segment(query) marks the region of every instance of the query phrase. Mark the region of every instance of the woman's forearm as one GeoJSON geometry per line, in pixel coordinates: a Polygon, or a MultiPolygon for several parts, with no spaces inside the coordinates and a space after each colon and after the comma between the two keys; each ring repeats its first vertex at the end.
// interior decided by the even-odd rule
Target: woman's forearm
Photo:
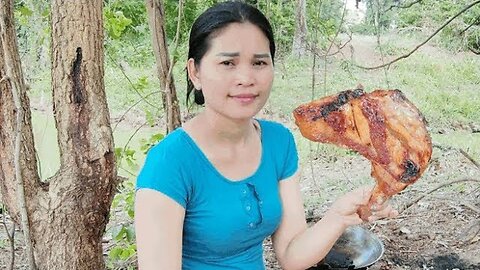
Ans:
{"type": "Polygon", "coordinates": [[[347,227],[341,217],[331,212],[327,212],[325,216],[315,224],[296,236],[292,240],[279,258],[280,263],[283,269],[287,270],[306,269],[322,260],[330,250],[336,241],[341,235],[347,227]]]}

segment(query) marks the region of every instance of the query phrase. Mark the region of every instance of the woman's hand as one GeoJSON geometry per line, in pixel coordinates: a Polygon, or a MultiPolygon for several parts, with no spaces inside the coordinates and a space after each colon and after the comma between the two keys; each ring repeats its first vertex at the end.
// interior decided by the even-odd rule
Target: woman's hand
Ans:
{"type": "MultiPolygon", "coordinates": [[[[358,214],[358,209],[362,206],[367,206],[372,190],[373,190],[371,186],[364,186],[347,193],[335,201],[326,213],[326,216],[330,216],[337,219],[343,226],[348,227],[348,226],[361,224],[363,221],[358,214]]],[[[387,202],[381,205],[375,205],[374,209],[372,209],[372,215],[367,219],[371,222],[383,218],[390,217],[394,217],[398,215],[398,212],[391,207],[387,202]]]]}
{"type": "Polygon", "coordinates": [[[371,207],[372,216],[368,217],[368,221],[371,222],[384,218],[393,218],[397,216],[399,214],[397,210],[393,209],[393,208],[387,201],[380,205],[376,204],[371,207]]]}

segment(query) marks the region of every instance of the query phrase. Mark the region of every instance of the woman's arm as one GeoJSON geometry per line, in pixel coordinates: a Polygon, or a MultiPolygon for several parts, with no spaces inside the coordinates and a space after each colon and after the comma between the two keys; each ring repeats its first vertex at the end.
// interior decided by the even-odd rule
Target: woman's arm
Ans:
{"type": "MultiPolygon", "coordinates": [[[[272,237],[275,252],[278,260],[283,269],[289,270],[298,269],[305,269],[317,263],[325,257],[336,241],[348,226],[363,223],[357,213],[358,207],[367,203],[370,196],[371,187],[366,187],[360,188],[346,194],[336,201],[325,214],[323,218],[308,229],[305,219],[302,196],[298,182],[299,178],[298,173],[288,179],[280,181],[280,194],[283,207],[283,214],[281,223],[279,227],[272,237]]],[[[394,214],[391,207],[383,206],[372,219],[384,217],[394,214]]]]}
{"type": "Polygon", "coordinates": [[[135,226],[137,247],[138,263],[139,270],[176,269],[181,269],[182,251],[182,242],[183,222],[185,214],[185,209],[172,199],[157,191],[149,189],[140,189],[136,191],[135,206],[135,226]]]}

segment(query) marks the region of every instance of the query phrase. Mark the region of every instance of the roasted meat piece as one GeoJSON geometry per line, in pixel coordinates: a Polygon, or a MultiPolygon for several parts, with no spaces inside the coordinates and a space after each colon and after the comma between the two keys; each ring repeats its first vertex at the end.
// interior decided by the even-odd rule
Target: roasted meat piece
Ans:
{"type": "Polygon", "coordinates": [[[365,93],[363,89],[347,90],[297,107],[293,112],[296,123],[304,137],[313,141],[333,144],[356,151],[372,162],[372,177],[377,181],[368,205],[359,211],[361,218],[365,220],[371,215],[370,209],[373,205],[383,203],[390,197],[416,181],[425,170],[430,160],[432,152],[432,143],[426,128],[426,122],[422,114],[405,96],[400,90],[376,90],[370,93],[365,93]]]}

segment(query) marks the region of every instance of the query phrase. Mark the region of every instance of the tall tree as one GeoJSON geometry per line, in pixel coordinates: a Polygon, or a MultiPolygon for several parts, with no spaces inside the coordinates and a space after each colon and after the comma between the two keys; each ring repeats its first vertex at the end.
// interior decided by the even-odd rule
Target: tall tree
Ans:
{"type": "Polygon", "coordinates": [[[0,7],[0,146],[0,189],[3,201],[15,221],[23,224],[23,229],[30,232],[26,237],[27,244],[33,247],[35,261],[38,269],[103,269],[104,265],[101,241],[108,219],[109,211],[117,183],[112,134],[103,80],[104,70],[102,0],[53,0],[51,8],[52,38],[52,72],[53,106],[59,146],[61,166],[57,174],[43,182],[39,179],[30,115],[30,108],[20,63],[13,17],[13,0],[5,0],[0,7]]]}
{"type": "Polygon", "coordinates": [[[306,8],[306,0],[297,0],[296,17],[296,26],[295,31],[292,48],[292,54],[295,56],[301,56],[305,55],[307,47],[307,31],[306,8]]]}
{"type": "MultiPolygon", "coordinates": [[[[181,125],[181,119],[180,110],[175,87],[172,72],[174,62],[170,60],[167,43],[167,40],[165,28],[165,13],[163,4],[161,0],[146,0],[146,4],[149,21],[149,26],[151,30],[152,40],[158,75],[162,96],[162,101],[165,112],[166,119],[167,133],[172,131],[181,125]]],[[[181,19],[179,16],[178,20],[180,23],[181,19]]],[[[177,30],[177,40],[178,38],[178,28],[177,30]]],[[[178,6],[181,8],[182,4],[178,6]]]]}

